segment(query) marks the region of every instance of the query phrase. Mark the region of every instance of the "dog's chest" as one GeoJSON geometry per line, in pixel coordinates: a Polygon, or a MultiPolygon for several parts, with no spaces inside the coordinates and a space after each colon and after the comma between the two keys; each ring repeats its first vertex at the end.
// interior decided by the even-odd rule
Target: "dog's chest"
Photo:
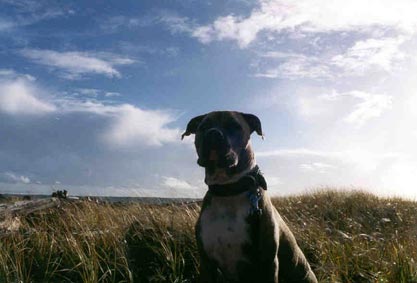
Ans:
{"type": "Polygon", "coordinates": [[[247,261],[243,252],[244,246],[250,244],[249,227],[246,219],[250,208],[250,204],[245,193],[240,195],[231,197],[213,197],[210,204],[202,212],[200,220],[200,234],[204,250],[208,257],[215,261],[223,272],[232,277],[236,276],[238,271],[237,268],[239,263],[247,261]]]}

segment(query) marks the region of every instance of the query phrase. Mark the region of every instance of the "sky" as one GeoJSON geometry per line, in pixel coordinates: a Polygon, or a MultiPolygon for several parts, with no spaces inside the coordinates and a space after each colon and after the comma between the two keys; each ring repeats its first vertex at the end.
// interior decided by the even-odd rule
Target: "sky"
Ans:
{"type": "Polygon", "coordinates": [[[206,191],[203,168],[197,166],[192,135],[181,141],[181,134],[192,117],[215,110],[235,110],[257,115],[262,122],[265,140],[252,136],[257,163],[265,174],[271,195],[298,194],[324,188],[361,189],[382,195],[416,198],[417,194],[417,37],[417,2],[412,0],[333,0],[239,0],[206,1],[186,0],[156,1],[58,1],[0,0],[0,193],[49,193],[57,189],[67,189],[71,194],[92,195],[178,197],[202,197],[206,191]]]}

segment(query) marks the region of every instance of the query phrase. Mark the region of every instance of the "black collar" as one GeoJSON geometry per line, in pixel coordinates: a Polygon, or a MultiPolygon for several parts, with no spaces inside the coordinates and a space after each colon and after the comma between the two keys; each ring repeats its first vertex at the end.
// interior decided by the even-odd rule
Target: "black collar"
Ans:
{"type": "Polygon", "coordinates": [[[257,164],[250,172],[238,180],[237,182],[228,184],[221,184],[209,185],[209,192],[216,196],[234,196],[244,192],[252,189],[256,189],[260,187],[265,190],[267,189],[266,181],[261,172],[257,164]]]}

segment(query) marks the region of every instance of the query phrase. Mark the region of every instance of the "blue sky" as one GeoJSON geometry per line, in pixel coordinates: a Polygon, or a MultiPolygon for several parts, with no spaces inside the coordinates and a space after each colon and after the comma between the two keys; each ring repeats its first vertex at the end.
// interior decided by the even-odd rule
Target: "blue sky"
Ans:
{"type": "Polygon", "coordinates": [[[214,110],[237,110],[255,114],[261,119],[266,138],[252,137],[258,163],[264,171],[272,194],[298,193],[321,187],[360,188],[381,194],[415,197],[417,181],[417,131],[415,126],[417,101],[417,32],[416,2],[411,0],[333,1],[314,0],[202,1],[52,1],[0,1],[0,192],[48,192],[65,187],[75,194],[166,196],[203,196],[203,169],[197,166],[192,136],[181,142],[180,135],[191,117],[214,110]]]}

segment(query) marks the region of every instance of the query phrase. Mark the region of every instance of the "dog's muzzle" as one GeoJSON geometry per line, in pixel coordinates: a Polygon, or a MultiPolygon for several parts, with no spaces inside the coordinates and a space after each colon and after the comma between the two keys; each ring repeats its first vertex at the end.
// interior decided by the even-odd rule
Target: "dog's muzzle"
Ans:
{"type": "Polygon", "coordinates": [[[204,133],[203,143],[202,143],[198,161],[197,162],[200,166],[205,167],[211,167],[228,168],[236,165],[237,161],[237,155],[232,151],[229,143],[227,138],[222,131],[216,128],[211,128],[204,133]]]}

